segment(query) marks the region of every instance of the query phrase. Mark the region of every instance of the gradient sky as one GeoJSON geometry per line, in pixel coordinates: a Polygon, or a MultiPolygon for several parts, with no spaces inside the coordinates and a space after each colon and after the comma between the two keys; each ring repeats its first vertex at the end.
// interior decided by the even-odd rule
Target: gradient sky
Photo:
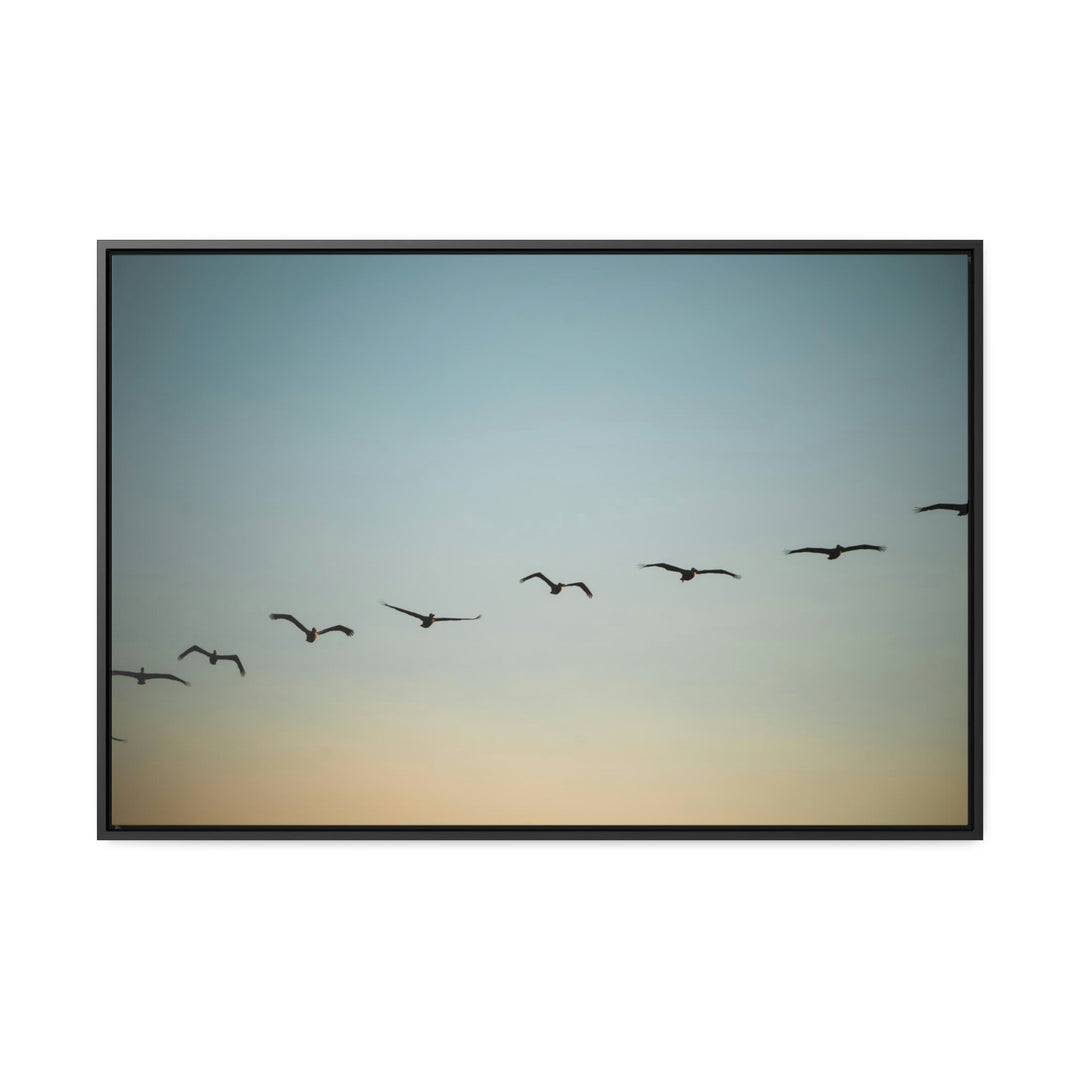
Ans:
{"type": "Polygon", "coordinates": [[[967,499],[967,257],[962,255],[471,254],[167,255],[113,255],[113,666],[179,673],[193,684],[113,682],[113,795],[115,824],[957,824],[966,821],[966,520],[944,512],[912,514],[913,505],[967,499]],[[308,643],[292,625],[268,620],[271,611],[292,612],[308,625],[344,622],[357,631],[308,643]],[[423,629],[378,601],[482,620],[423,629]],[[178,652],[193,643],[242,656],[248,677],[178,652]],[[636,565],[658,561],[741,572],[681,583],[676,575],[636,565]],[[786,547],[886,543],[888,552],[784,556],[786,547]],[[595,599],[517,579],[539,569],[557,581],[586,580],[595,599]]]}

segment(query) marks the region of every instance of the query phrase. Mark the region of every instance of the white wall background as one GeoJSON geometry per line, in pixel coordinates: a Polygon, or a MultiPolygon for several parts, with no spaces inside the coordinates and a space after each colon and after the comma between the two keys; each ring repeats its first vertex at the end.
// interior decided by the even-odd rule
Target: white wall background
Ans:
{"type": "Polygon", "coordinates": [[[0,1060],[14,1077],[214,1077],[854,1077],[1057,1076],[1069,1071],[1075,962],[1076,710],[1067,672],[1075,654],[1076,272],[1075,67],[1066,4],[864,3],[254,3],[19,5],[5,16],[3,230],[5,529],[6,856],[4,976],[14,990],[0,1060]],[[94,244],[96,237],[943,237],[987,240],[987,839],[982,843],[453,843],[99,843],[94,840],[94,244]]]}

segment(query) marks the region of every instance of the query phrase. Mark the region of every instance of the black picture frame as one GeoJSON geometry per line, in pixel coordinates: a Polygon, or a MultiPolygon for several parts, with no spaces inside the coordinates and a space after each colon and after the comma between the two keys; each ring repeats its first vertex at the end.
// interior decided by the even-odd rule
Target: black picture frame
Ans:
{"type": "Polygon", "coordinates": [[[983,837],[982,604],[982,470],[983,242],[979,240],[832,240],[825,241],[607,240],[354,241],[241,240],[100,240],[97,245],[98,324],[98,529],[97,838],[110,840],[215,839],[322,840],[345,839],[575,839],[598,840],[657,839],[972,840],[983,837]],[[968,478],[970,499],[968,565],[968,820],[965,826],[599,826],[314,826],[290,827],[268,826],[119,826],[111,824],[111,719],[110,710],[111,628],[110,575],[111,553],[110,509],[111,505],[111,257],[121,252],[338,253],[416,252],[431,253],[564,253],[587,252],[622,253],[962,253],[968,256],[968,478]]]}

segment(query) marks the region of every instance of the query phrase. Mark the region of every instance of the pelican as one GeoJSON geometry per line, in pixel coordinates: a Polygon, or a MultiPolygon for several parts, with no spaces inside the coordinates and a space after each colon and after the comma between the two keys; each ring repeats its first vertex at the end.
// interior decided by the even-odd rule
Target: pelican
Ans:
{"type": "Polygon", "coordinates": [[[421,628],[430,628],[435,622],[444,621],[474,621],[483,617],[480,615],[473,617],[437,617],[432,613],[425,615],[395,606],[382,601],[383,605],[418,619],[421,621],[421,628]]]}
{"type": "Polygon", "coordinates": [[[639,568],[659,567],[669,571],[676,572],[681,575],[681,581],[686,582],[699,575],[708,574],[723,574],[740,580],[741,575],[722,569],[715,569],[699,570],[695,568],[686,569],[665,563],[656,563],[652,564],[639,564],[639,568]]]}
{"type": "Polygon", "coordinates": [[[352,629],[340,624],[328,627],[322,630],[316,630],[314,626],[309,629],[291,614],[273,613],[268,617],[272,620],[289,620],[306,635],[306,642],[313,643],[320,634],[337,631],[343,632],[348,636],[353,636],[354,632],[352,629]]]}
{"type": "Polygon", "coordinates": [[[886,550],[886,546],[863,544],[859,545],[845,546],[837,544],[834,548],[828,549],[824,548],[810,547],[788,550],[786,554],[806,552],[825,554],[831,562],[847,552],[857,550],[873,550],[881,552],[886,550]]]}
{"type": "Polygon", "coordinates": [[[134,678],[140,686],[144,685],[148,680],[157,679],[174,680],[182,683],[186,686],[190,685],[187,681],[175,675],[163,673],[146,673],[144,667],[141,667],[138,672],[118,670],[112,670],[110,675],[117,676],[124,676],[134,678]]]}
{"type": "Polygon", "coordinates": [[[193,645],[178,655],[178,660],[182,659],[186,656],[193,652],[197,652],[207,657],[212,666],[217,664],[219,660],[225,660],[235,662],[242,677],[247,674],[237,654],[223,654],[219,655],[216,649],[211,653],[197,645],[193,645]]]}
{"type": "Polygon", "coordinates": [[[533,578],[539,578],[548,586],[552,595],[558,595],[565,587],[579,587],[591,599],[593,594],[584,582],[560,583],[552,582],[546,575],[541,572],[536,572],[520,579],[518,583],[522,583],[533,578]]]}
{"type": "Polygon", "coordinates": [[[955,504],[938,503],[926,506],[913,508],[915,511],[920,513],[933,510],[951,510],[956,511],[958,516],[967,516],[969,512],[969,503],[955,504]]]}

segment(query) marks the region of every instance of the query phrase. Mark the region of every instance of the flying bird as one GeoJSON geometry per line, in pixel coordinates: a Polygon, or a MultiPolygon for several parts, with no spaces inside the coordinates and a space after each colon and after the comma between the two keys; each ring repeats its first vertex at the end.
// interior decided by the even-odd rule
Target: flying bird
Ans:
{"type": "Polygon", "coordinates": [[[558,583],[552,582],[546,575],[541,572],[536,572],[520,579],[518,583],[522,583],[533,578],[539,578],[548,586],[552,595],[558,595],[564,588],[571,587],[579,587],[590,599],[594,595],[584,582],[558,583]]]}
{"type": "Polygon", "coordinates": [[[696,576],[706,574],[720,574],[730,576],[737,579],[741,579],[741,575],[722,569],[715,569],[699,570],[695,568],[690,568],[689,570],[665,563],[656,563],[652,564],[639,564],[640,568],[658,567],[670,571],[679,573],[683,582],[690,581],[696,576]]]}
{"type": "Polygon", "coordinates": [[[969,512],[969,503],[955,504],[938,503],[926,506],[913,508],[915,511],[920,513],[933,510],[951,510],[956,511],[958,516],[967,516],[969,512]]]}
{"type": "Polygon", "coordinates": [[[824,548],[810,547],[788,550],[786,554],[806,552],[825,554],[831,562],[847,552],[857,550],[873,550],[881,552],[886,550],[885,546],[863,544],[859,545],[843,546],[838,544],[833,548],[828,549],[824,548]]]}
{"type": "MultiPolygon", "coordinates": [[[[342,632],[349,636],[353,636],[354,630],[340,624],[328,627],[322,630],[316,630],[314,626],[309,629],[291,614],[273,613],[268,617],[272,620],[286,620],[290,621],[305,634],[307,643],[313,643],[320,635],[336,631],[342,632]]],[[[227,659],[229,657],[221,657],[227,659]]]]}
{"type": "Polygon", "coordinates": [[[182,659],[186,656],[193,652],[197,652],[207,657],[212,666],[217,664],[219,660],[225,660],[235,662],[242,677],[247,674],[237,654],[223,654],[219,655],[216,649],[211,653],[197,645],[193,645],[178,655],[178,660],[182,659]]]}
{"type": "Polygon", "coordinates": [[[187,686],[191,685],[185,680],[172,674],[162,673],[146,673],[145,668],[141,667],[138,672],[118,670],[112,670],[110,675],[117,676],[124,676],[134,678],[140,686],[144,685],[148,680],[157,679],[174,680],[182,683],[187,686]]]}
{"type": "Polygon", "coordinates": [[[435,622],[444,621],[474,621],[483,617],[480,615],[473,617],[437,617],[432,613],[425,615],[395,606],[382,601],[383,605],[418,619],[421,621],[421,628],[430,628],[435,622]]]}
{"type": "Polygon", "coordinates": [[[124,742],[128,741],[127,739],[121,738],[114,736],[110,736],[110,737],[113,741],[124,742]]]}

